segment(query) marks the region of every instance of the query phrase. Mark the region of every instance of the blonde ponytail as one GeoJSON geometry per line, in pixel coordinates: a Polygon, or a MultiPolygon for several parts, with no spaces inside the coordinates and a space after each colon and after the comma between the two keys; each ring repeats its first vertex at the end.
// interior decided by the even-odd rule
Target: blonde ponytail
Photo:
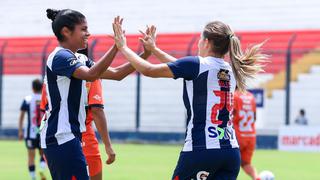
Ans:
{"type": "Polygon", "coordinates": [[[241,47],[240,41],[234,34],[234,33],[228,25],[220,21],[213,21],[206,25],[202,34],[204,38],[208,39],[212,46],[212,51],[214,54],[222,57],[229,52],[231,62],[231,66],[237,83],[238,89],[244,92],[247,86],[245,81],[249,78],[253,78],[259,72],[263,71],[263,67],[262,63],[267,62],[268,56],[260,53],[261,46],[265,43],[264,42],[253,46],[252,48],[245,50],[247,51],[243,54],[241,47]]]}
{"type": "Polygon", "coordinates": [[[246,51],[243,55],[240,42],[238,38],[232,34],[232,35],[228,36],[230,37],[229,54],[231,62],[232,69],[237,83],[238,89],[241,91],[245,91],[246,87],[247,87],[246,83],[246,79],[250,78],[254,78],[255,75],[259,72],[263,72],[263,64],[261,63],[265,62],[268,58],[268,56],[260,53],[261,47],[264,43],[264,42],[256,45],[246,50],[246,51]]]}

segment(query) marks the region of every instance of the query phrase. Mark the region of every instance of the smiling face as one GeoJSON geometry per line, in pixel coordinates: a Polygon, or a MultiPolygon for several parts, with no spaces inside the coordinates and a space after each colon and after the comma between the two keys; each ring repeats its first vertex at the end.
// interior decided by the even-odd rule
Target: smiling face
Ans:
{"type": "Polygon", "coordinates": [[[90,35],[87,24],[86,20],[84,20],[80,23],[75,25],[74,30],[72,31],[66,27],[62,30],[62,33],[65,39],[65,41],[72,50],[77,51],[78,49],[82,49],[86,48],[88,43],[88,39],[90,35]]]}
{"type": "Polygon", "coordinates": [[[72,31],[69,42],[72,42],[72,44],[78,45],[78,49],[82,49],[86,48],[86,47],[88,43],[88,39],[90,35],[87,24],[86,20],[83,21],[83,22],[75,26],[75,27],[74,31],[72,31]]]}

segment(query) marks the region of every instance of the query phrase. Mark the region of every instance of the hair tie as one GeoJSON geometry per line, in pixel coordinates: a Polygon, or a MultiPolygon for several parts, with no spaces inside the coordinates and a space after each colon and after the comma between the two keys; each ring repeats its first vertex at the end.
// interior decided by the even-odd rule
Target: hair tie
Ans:
{"type": "Polygon", "coordinates": [[[230,34],[228,35],[229,39],[230,39],[235,36],[233,35],[235,34],[230,34]]]}

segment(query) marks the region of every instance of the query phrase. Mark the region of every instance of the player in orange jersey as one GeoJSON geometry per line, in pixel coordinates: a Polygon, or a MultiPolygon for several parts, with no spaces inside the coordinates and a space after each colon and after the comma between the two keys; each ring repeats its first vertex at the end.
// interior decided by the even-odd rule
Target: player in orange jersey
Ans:
{"type": "Polygon", "coordinates": [[[98,179],[102,179],[102,167],[101,156],[99,150],[99,146],[98,141],[95,135],[95,132],[92,126],[92,121],[94,121],[100,135],[105,146],[105,150],[109,157],[106,163],[109,164],[113,163],[115,159],[115,154],[112,147],[107,126],[106,118],[103,110],[104,106],[102,91],[101,80],[97,80],[93,82],[87,82],[86,85],[88,92],[88,101],[86,123],[86,131],[82,135],[82,146],[84,155],[89,166],[89,170],[90,178],[92,180],[98,179]]]}
{"type": "Polygon", "coordinates": [[[233,112],[234,118],[234,126],[240,149],[241,157],[241,166],[245,173],[249,175],[253,180],[257,180],[258,176],[256,171],[254,167],[252,166],[251,162],[255,147],[256,143],[256,133],[255,129],[256,113],[256,103],[253,95],[249,91],[243,92],[238,91],[240,90],[236,90],[234,96],[234,108],[233,112]]]}
{"type": "MultiPolygon", "coordinates": [[[[86,121],[86,131],[82,135],[82,144],[83,152],[85,156],[89,169],[90,180],[102,180],[102,167],[101,158],[98,145],[98,141],[95,135],[95,132],[92,126],[92,122],[93,120],[98,131],[105,146],[105,150],[109,158],[105,163],[110,164],[115,160],[115,154],[112,148],[108,130],[106,118],[103,109],[103,98],[102,91],[101,80],[97,80],[93,82],[86,82],[86,84],[88,95],[88,103],[86,121]]],[[[115,68],[109,67],[105,74],[101,74],[101,79],[119,80],[120,81],[135,70],[128,62],[115,68]]],[[[148,50],[144,49],[144,52],[140,54],[140,58],[147,59],[151,54],[148,50]]],[[[111,59],[115,59],[114,58],[117,52],[117,49],[114,45],[109,53],[111,59]]],[[[78,51],[78,53],[88,55],[87,49],[82,49],[84,50],[78,51]]]]}

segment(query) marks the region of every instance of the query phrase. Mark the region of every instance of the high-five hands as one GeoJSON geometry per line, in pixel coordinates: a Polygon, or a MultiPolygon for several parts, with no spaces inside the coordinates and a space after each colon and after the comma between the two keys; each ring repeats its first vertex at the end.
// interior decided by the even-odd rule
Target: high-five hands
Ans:
{"type": "Polygon", "coordinates": [[[115,43],[118,49],[120,50],[122,48],[126,47],[127,45],[126,41],[125,32],[122,28],[122,26],[123,18],[120,18],[120,16],[118,16],[114,18],[114,22],[112,24],[114,33],[114,37],[115,43]]]}
{"type": "Polygon", "coordinates": [[[146,50],[151,52],[152,50],[156,48],[156,27],[153,25],[150,26],[152,27],[147,26],[146,32],[144,32],[140,30],[140,32],[143,36],[143,38],[139,38],[140,41],[142,42],[145,49],[146,50]]]}

